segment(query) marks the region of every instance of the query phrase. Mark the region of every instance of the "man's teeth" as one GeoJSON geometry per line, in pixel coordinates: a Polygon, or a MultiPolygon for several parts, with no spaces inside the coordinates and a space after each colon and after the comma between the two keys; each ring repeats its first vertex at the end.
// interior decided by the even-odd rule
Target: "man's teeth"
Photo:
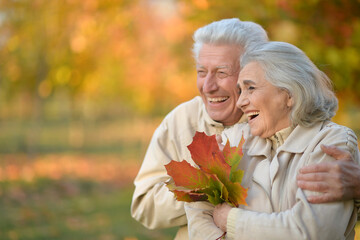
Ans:
{"type": "Polygon", "coordinates": [[[213,102],[221,102],[226,100],[230,97],[218,97],[216,98],[208,98],[208,101],[213,102]]]}

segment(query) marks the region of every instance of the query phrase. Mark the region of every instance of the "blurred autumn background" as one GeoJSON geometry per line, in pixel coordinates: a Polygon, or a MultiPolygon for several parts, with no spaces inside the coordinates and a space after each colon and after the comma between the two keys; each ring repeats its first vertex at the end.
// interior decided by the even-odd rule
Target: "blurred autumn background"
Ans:
{"type": "Polygon", "coordinates": [[[152,134],[163,117],[178,104],[191,98],[197,94],[195,69],[190,50],[194,30],[215,20],[234,17],[259,23],[267,30],[271,39],[290,42],[303,49],[316,64],[332,78],[340,103],[340,109],[334,121],[352,128],[360,136],[360,14],[360,0],[292,0],[245,0],[239,1],[187,0],[6,0],[0,3],[0,239],[98,239],[102,240],[125,239],[172,239],[175,229],[149,231],[131,219],[129,210],[133,187],[132,182],[138,170],[152,134]]]}

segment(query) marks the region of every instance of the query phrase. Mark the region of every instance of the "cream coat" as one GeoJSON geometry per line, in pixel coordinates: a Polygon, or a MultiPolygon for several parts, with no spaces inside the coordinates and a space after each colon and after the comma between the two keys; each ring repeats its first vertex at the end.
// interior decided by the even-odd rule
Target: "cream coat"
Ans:
{"type": "MultiPolygon", "coordinates": [[[[245,147],[247,155],[243,157],[241,168],[246,169],[242,185],[249,188],[247,200],[248,206],[239,208],[233,208],[229,214],[227,224],[227,239],[287,239],[354,239],[354,228],[357,216],[353,201],[349,201],[321,204],[309,204],[305,197],[319,193],[304,191],[298,188],[296,182],[296,175],[299,169],[306,165],[327,161],[333,161],[333,159],[322,152],[320,146],[321,144],[334,145],[351,152],[354,159],[359,163],[359,152],[356,137],[353,131],[347,128],[331,122],[321,122],[310,128],[297,126],[282,145],[278,148],[274,158],[271,161],[271,140],[255,137],[248,137],[245,147]]],[[[205,203],[190,203],[185,206],[188,219],[190,239],[215,239],[223,233],[213,224],[212,213],[213,206],[205,203]]],[[[236,145],[240,138],[239,129],[227,134],[231,142],[236,145]]],[[[239,125],[233,129],[239,128],[243,130],[245,126],[239,125]]]]}
{"type": "Polygon", "coordinates": [[[178,226],[182,226],[174,239],[188,239],[187,224],[183,202],[176,201],[173,195],[164,184],[169,178],[164,166],[172,160],[179,161],[185,160],[194,165],[189,151],[187,147],[192,141],[195,131],[205,132],[208,135],[219,134],[224,130],[224,126],[220,123],[213,121],[207,113],[203,102],[200,97],[196,97],[190,101],[180,105],[167,115],[161,124],[156,130],[148,148],[140,170],[134,182],[135,186],[131,208],[131,213],[134,218],[146,227],[151,229],[160,228],[166,228],[178,226]]]}

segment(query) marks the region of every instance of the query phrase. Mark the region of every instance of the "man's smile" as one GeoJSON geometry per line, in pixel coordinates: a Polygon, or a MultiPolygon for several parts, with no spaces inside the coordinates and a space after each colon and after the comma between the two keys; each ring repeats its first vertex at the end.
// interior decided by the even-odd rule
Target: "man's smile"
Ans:
{"type": "Polygon", "coordinates": [[[207,97],[207,100],[211,103],[217,103],[226,101],[226,100],[230,98],[227,96],[225,97],[214,97],[210,98],[212,97],[207,97]]]}

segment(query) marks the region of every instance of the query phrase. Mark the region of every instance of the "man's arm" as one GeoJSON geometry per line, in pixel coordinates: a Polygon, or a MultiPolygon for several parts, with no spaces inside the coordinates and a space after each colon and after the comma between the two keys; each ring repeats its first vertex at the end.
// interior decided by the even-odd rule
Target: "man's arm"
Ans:
{"type": "Polygon", "coordinates": [[[187,220],[185,214],[184,203],[175,199],[174,195],[166,186],[165,182],[170,179],[164,166],[172,160],[179,161],[186,160],[193,164],[190,153],[187,147],[191,142],[196,131],[204,131],[204,127],[199,127],[199,123],[205,124],[201,114],[203,103],[200,97],[195,98],[178,106],[167,115],[162,122],[153,135],[142,164],[138,174],[134,182],[135,186],[131,207],[131,216],[149,229],[164,228],[187,225],[187,220]]]}
{"type": "Polygon", "coordinates": [[[141,223],[146,227],[150,229],[171,227],[185,225],[187,221],[186,220],[185,211],[182,202],[176,201],[173,194],[169,191],[164,182],[169,179],[164,165],[168,163],[173,159],[177,159],[175,147],[168,131],[168,127],[165,120],[154,133],[140,170],[134,182],[135,186],[131,207],[131,216],[141,223]]]}
{"type": "Polygon", "coordinates": [[[360,170],[359,159],[353,159],[350,153],[333,146],[329,146],[321,145],[323,152],[335,158],[337,161],[323,163],[306,166],[300,169],[297,179],[298,186],[303,189],[313,191],[322,192],[325,194],[319,195],[308,196],[308,201],[312,203],[320,203],[349,200],[352,199],[360,199],[360,170]]]}

